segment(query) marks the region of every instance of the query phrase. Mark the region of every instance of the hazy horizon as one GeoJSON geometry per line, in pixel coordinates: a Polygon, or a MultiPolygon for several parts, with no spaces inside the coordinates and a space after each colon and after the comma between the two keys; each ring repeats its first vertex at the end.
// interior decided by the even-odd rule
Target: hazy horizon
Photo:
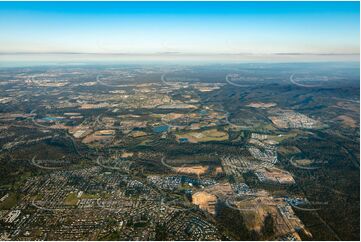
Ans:
{"type": "Polygon", "coordinates": [[[0,26],[2,30],[0,41],[0,62],[15,61],[122,61],[128,59],[136,61],[152,60],[157,61],[307,61],[359,61],[359,2],[183,2],[11,2],[0,2],[0,26]]]}

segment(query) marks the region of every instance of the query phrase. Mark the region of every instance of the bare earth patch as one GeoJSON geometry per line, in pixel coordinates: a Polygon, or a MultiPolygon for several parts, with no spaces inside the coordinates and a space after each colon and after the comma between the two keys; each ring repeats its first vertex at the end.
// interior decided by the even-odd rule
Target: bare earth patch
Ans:
{"type": "Polygon", "coordinates": [[[221,197],[225,198],[234,195],[233,189],[232,188],[229,182],[224,182],[226,183],[218,183],[206,189],[207,192],[217,196],[217,197],[221,197]]]}
{"type": "Polygon", "coordinates": [[[115,132],[114,130],[98,130],[100,131],[95,131],[95,132],[85,137],[82,141],[83,143],[88,144],[93,142],[98,141],[112,140],[114,136],[115,132]]]}
{"type": "Polygon", "coordinates": [[[312,164],[312,161],[308,159],[297,159],[299,160],[294,160],[294,162],[298,165],[304,166],[308,166],[308,165],[312,164]]]}
{"type": "Polygon", "coordinates": [[[352,128],[356,128],[357,126],[357,125],[356,121],[352,118],[348,116],[344,115],[341,115],[337,117],[336,120],[338,120],[342,121],[344,125],[346,125],[352,128]]]}
{"type": "Polygon", "coordinates": [[[223,131],[219,131],[216,129],[210,129],[212,130],[207,130],[200,132],[190,132],[183,134],[177,134],[176,136],[176,140],[178,141],[182,138],[186,138],[191,143],[205,142],[212,141],[221,141],[228,140],[228,133],[227,133],[223,131]]]}
{"type": "Polygon", "coordinates": [[[212,214],[215,214],[215,206],[217,199],[218,198],[214,195],[206,192],[201,191],[203,192],[198,192],[193,195],[192,198],[192,203],[198,205],[200,209],[204,210],[212,214]]]}
{"type": "Polygon", "coordinates": [[[264,226],[264,220],[267,214],[271,214],[273,218],[274,222],[274,235],[275,237],[284,235],[290,233],[295,237],[297,241],[300,241],[301,239],[299,235],[294,228],[301,230],[308,235],[311,236],[311,235],[302,222],[298,217],[296,217],[291,207],[282,200],[270,196],[266,197],[260,197],[242,202],[239,202],[236,206],[242,209],[252,207],[255,209],[240,211],[245,218],[246,225],[250,230],[261,231],[264,226]]]}
{"type": "Polygon", "coordinates": [[[208,166],[191,166],[187,167],[178,167],[177,166],[176,171],[180,173],[193,174],[197,174],[195,175],[199,176],[203,174],[208,170],[208,166]]]}
{"type": "Polygon", "coordinates": [[[281,146],[280,148],[279,146],[278,152],[285,155],[290,154],[296,154],[301,152],[302,151],[295,146],[281,146]]]}
{"type": "Polygon", "coordinates": [[[215,166],[215,175],[220,174],[224,173],[223,172],[223,170],[221,166],[217,166],[216,168],[215,166]]]}
{"type": "Polygon", "coordinates": [[[131,135],[133,138],[142,137],[147,135],[147,133],[142,131],[133,131],[131,134],[131,135]]]}
{"type": "Polygon", "coordinates": [[[290,184],[295,183],[295,181],[292,175],[288,172],[280,169],[274,168],[265,168],[257,171],[256,174],[260,181],[263,182],[263,181],[268,182],[273,182],[283,184],[290,184]]]}
{"type": "Polygon", "coordinates": [[[123,158],[125,158],[132,157],[134,153],[132,152],[123,152],[121,156],[123,158]]]}
{"type": "Polygon", "coordinates": [[[249,106],[247,107],[260,108],[268,108],[273,107],[277,105],[276,103],[270,103],[256,102],[252,102],[246,106],[249,106]]]}

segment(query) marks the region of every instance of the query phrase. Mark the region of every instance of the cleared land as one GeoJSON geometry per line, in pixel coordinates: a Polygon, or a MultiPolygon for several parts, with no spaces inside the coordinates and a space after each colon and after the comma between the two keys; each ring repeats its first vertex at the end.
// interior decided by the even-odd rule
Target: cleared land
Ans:
{"type": "Polygon", "coordinates": [[[79,200],[76,193],[72,192],[68,194],[64,201],[65,206],[66,205],[73,206],[77,205],[77,204],[79,200]]]}
{"type": "Polygon", "coordinates": [[[292,175],[288,172],[280,169],[274,168],[265,168],[257,171],[256,173],[258,177],[261,182],[273,182],[283,184],[290,184],[295,183],[295,181],[292,175]]]}
{"type": "Polygon", "coordinates": [[[208,166],[188,166],[186,167],[179,167],[175,168],[177,172],[182,173],[191,174],[195,174],[199,176],[203,174],[208,170],[208,166]]]}
{"type": "Polygon", "coordinates": [[[247,107],[260,108],[268,108],[273,107],[277,105],[276,103],[270,103],[256,102],[252,102],[246,106],[249,106],[247,107]]]}
{"type": "Polygon", "coordinates": [[[357,125],[356,121],[352,118],[348,116],[344,115],[341,115],[339,116],[335,119],[342,121],[343,124],[352,128],[356,128],[357,126],[357,125]]]}
{"type": "Polygon", "coordinates": [[[212,130],[208,130],[197,132],[190,132],[182,134],[177,134],[176,136],[176,140],[178,141],[181,139],[186,139],[191,143],[205,142],[212,141],[223,141],[228,140],[228,133],[227,133],[223,131],[219,131],[216,129],[210,129],[212,130]]]}
{"type": "Polygon", "coordinates": [[[142,131],[133,131],[131,134],[131,135],[133,138],[142,137],[147,135],[147,133],[142,131]]]}
{"type": "Polygon", "coordinates": [[[306,166],[312,164],[312,161],[308,159],[297,159],[299,160],[294,160],[294,161],[297,165],[306,166]]]}
{"type": "Polygon", "coordinates": [[[201,191],[203,192],[198,192],[193,195],[192,198],[192,203],[198,205],[200,209],[204,210],[212,214],[215,214],[215,204],[217,200],[217,198],[215,195],[205,192],[201,191]]]}
{"type": "Polygon", "coordinates": [[[85,137],[82,141],[83,143],[88,144],[96,141],[100,141],[109,140],[113,139],[115,132],[115,130],[99,130],[85,137]]]}
{"type": "Polygon", "coordinates": [[[296,154],[301,152],[301,150],[295,146],[281,146],[280,148],[279,146],[278,152],[285,155],[290,154],[296,154]]]}

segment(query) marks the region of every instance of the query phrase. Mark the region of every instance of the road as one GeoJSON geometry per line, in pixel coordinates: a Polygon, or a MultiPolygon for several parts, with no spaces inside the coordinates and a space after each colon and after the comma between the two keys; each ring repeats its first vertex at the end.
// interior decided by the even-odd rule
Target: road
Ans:
{"type": "Polygon", "coordinates": [[[36,163],[35,160],[36,156],[34,156],[31,160],[31,164],[39,168],[43,169],[52,170],[57,170],[62,168],[60,167],[48,167],[42,166],[36,163]]]}
{"type": "Polygon", "coordinates": [[[97,75],[96,80],[97,83],[104,86],[111,87],[121,87],[121,85],[114,85],[105,83],[102,81],[101,81],[99,77],[101,76],[99,75],[97,75]]]}
{"type": "Polygon", "coordinates": [[[321,85],[310,85],[297,83],[293,78],[295,74],[294,72],[290,77],[290,82],[294,84],[295,85],[302,87],[312,88],[313,87],[318,87],[321,85]]]}
{"type": "Polygon", "coordinates": [[[225,79],[227,83],[233,86],[240,87],[249,87],[249,85],[244,85],[238,84],[233,82],[229,79],[231,74],[227,74],[225,79]]]}

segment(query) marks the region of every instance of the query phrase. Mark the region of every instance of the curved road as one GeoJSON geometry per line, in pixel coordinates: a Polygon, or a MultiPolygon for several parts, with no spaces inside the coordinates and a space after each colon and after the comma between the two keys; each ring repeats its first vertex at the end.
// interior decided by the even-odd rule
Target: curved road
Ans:
{"type": "Polygon", "coordinates": [[[35,161],[36,156],[34,156],[31,160],[31,164],[39,168],[44,169],[51,170],[55,170],[62,169],[62,167],[47,167],[37,164],[35,161]]]}
{"type": "Polygon", "coordinates": [[[294,72],[290,77],[290,82],[294,84],[295,85],[302,87],[312,88],[313,87],[318,87],[321,85],[313,85],[301,84],[295,81],[293,78],[295,74],[294,72]]]}
{"type": "Polygon", "coordinates": [[[249,85],[243,85],[235,83],[230,80],[229,79],[230,75],[233,75],[231,74],[227,74],[225,79],[227,83],[233,86],[240,87],[249,87],[249,85]]]}

